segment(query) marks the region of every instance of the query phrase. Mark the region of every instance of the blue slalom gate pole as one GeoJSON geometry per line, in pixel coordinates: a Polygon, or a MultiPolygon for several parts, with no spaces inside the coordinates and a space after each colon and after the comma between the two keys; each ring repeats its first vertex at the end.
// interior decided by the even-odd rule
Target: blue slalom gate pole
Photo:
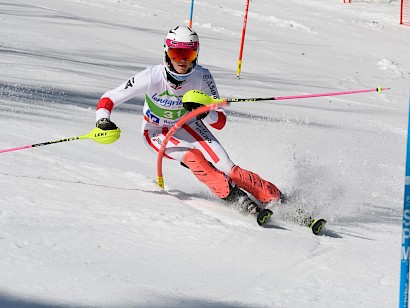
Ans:
{"type": "Polygon", "coordinates": [[[192,0],[191,3],[190,15],[189,28],[192,28],[193,12],[194,4],[194,0],[192,0]]]}
{"type": "Polygon", "coordinates": [[[399,308],[408,308],[408,301],[409,279],[409,258],[410,236],[410,95],[409,98],[409,104],[408,127],[407,145],[406,164],[405,178],[404,197],[403,215],[402,228],[402,236],[401,259],[400,289],[399,308]]]}

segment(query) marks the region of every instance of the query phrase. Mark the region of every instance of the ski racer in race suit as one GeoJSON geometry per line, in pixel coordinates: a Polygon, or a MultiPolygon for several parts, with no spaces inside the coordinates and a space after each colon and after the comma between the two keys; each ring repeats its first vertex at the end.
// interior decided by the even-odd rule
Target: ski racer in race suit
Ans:
{"type": "MultiPolygon", "coordinates": [[[[182,97],[188,90],[200,90],[215,98],[220,98],[213,78],[209,70],[197,64],[198,60],[199,44],[198,35],[190,28],[183,26],[177,26],[169,31],[165,40],[165,49],[163,63],[149,67],[129,79],[118,87],[105,93],[99,101],[96,112],[97,126],[103,130],[116,129],[116,125],[110,121],[110,115],[113,108],[134,97],[145,95],[145,101],[143,109],[144,118],[142,125],[142,133],[145,144],[157,153],[169,129],[188,112],[199,107],[196,103],[182,103],[182,97]]],[[[186,167],[217,196],[237,205],[243,212],[257,213],[259,209],[256,203],[251,200],[243,190],[251,194],[262,203],[279,201],[282,195],[275,185],[263,179],[258,175],[242,168],[232,162],[224,149],[204,123],[215,129],[220,130],[226,125],[226,115],[223,109],[218,108],[191,120],[178,129],[168,143],[164,155],[165,157],[179,161],[186,167]]]]}

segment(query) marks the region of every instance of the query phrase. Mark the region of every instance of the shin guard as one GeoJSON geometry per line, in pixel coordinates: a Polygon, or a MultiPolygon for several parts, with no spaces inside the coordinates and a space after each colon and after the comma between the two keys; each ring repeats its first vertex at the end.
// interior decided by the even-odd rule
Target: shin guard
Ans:
{"type": "Polygon", "coordinates": [[[184,156],[182,161],[193,173],[197,178],[200,181],[209,187],[212,192],[217,196],[221,198],[224,198],[228,196],[230,191],[230,187],[229,182],[224,173],[216,169],[207,161],[202,153],[197,149],[190,149],[184,156]]]}
{"type": "Polygon", "coordinates": [[[247,170],[241,168],[235,165],[230,172],[229,177],[234,181],[236,185],[252,194],[255,198],[263,203],[279,201],[281,197],[281,193],[277,187],[273,184],[263,179],[258,175],[247,170]]]}

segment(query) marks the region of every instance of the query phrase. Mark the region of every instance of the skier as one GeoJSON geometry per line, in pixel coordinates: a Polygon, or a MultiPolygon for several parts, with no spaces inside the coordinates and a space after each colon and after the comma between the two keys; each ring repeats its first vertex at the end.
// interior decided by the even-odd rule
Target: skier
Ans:
{"type": "MultiPolygon", "coordinates": [[[[182,103],[181,98],[188,90],[200,90],[215,98],[220,98],[212,75],[208,70],[198,64],[198,55],[200,47],[198,35],[189,27],[177,26],[169,31],[165,38],[163,63],[149,67],[138,73],[116,88],[105,93],[98,102],[96,113],[96,126],[104,130],[110,130],[118,128],[110,119],[112,109],[122,103],[136,96],[145,95],[145,101],[143,109],[144,118],[142,125],[142,133],[145,144],[157,153],[169,129],[182,117],[188,112],[201,106],[197,103],[182,103]]],[[[273,184],[263,179],[257,174],[242,168],[232,162],[224,149],[204,123],[215,129],[220,130],[226,125],[226,114],[222,108],[218,108],[189,121],[181,129],[177,130],[167,145],[164,156],[177,161],[187,168],[218,197],[237,207],[241,212],[246,213],[259,214],[260,208],[248,195],[245,191],[263,204],[282,201],[283,196],[279,189],[273,184]]]]}

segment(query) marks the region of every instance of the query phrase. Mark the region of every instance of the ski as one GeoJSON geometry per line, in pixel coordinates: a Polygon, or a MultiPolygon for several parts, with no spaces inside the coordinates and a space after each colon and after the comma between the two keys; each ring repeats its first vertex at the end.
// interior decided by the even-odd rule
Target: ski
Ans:
{"type": "Polygon", "coordinates": [[[267,209],[263,209],[257,213],[257,217],[256,217],[258,225],[261,226],[263,226],[270,218],[273,213],[271,210],[267,209]]]}
{"type": "Polygon", "coordinates": [[[309,227],[315,235],[320,235],[327,222],[325,219],[315,219],[310,223],[309,227]]]}
{"type": "MultiPolygon", "coordinates": [[[[327,222],[325,219],[314,219],[309,216],[308,216],[301,219],[297,219],[300,225],[304,226],[309,227],[314,235],[320,235],[327,222]]],[[[257,215],[256,219],[259,226],[263,226],[269,220],[273,213],[271,210],[265,208],[258,212],[257,215]]],[[[299,214],[303,213],[303,211],[299,211],[299,214]]]]}
{"type": "MultiPolygon", "coordinates": [[[[238,210],[241,213],[245,215],[251,214],[256,216],[256,220],[259,226],[264,226],[270,219],[273,214],[272,210],[265,208],[260,208],[258,204],[254,201],[242,190],[237,186],[231,188],[230,193],[224,200],[234,208],[238,210]]],[[[313,219],[306,211],[302,209],[298,209],[296,213],[288,215],[287,220],[291,221],[299,225],[309,227],[315,235],[320,235],[327,221],[323,219],[313,219]]],[[[281,194],[280,201],[281,204],[285,204],[289,201],[285,195],[281,194]]]]}

